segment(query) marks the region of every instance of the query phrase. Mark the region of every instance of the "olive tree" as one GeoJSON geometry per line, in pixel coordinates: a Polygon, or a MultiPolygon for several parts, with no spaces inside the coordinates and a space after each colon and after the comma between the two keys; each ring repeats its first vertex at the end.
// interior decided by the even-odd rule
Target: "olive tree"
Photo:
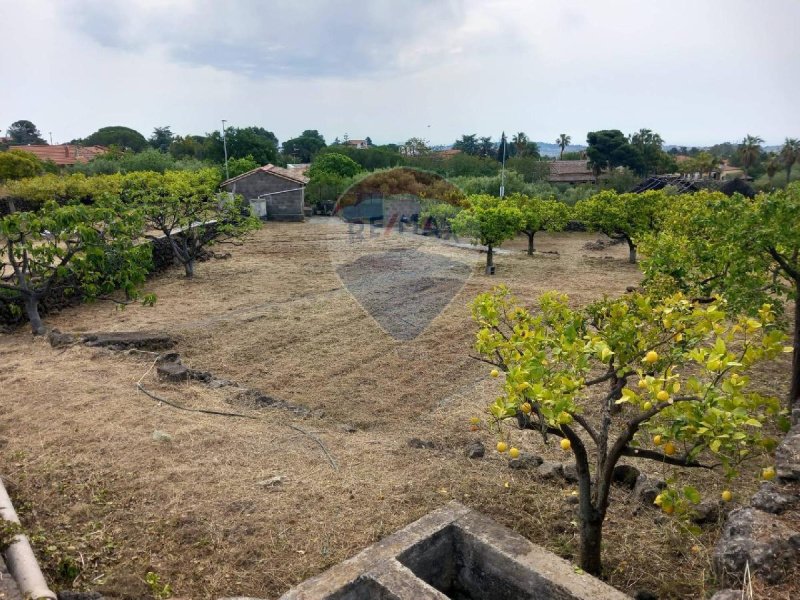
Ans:
{"type": "Polygon", "coordinates": [[[513,239],[521,228],[523,219],[522,214],[513,204],[502,199],[488,195],[477,195],[468,197],[466,201],[467,207],[456,215],[451,221],[451,225],[454,232],[471,238],[473,243],[487,246],[487,257],[486,270],[487,274],[493,274],[493,250],[507,240],[513,239]]]}
{"type": "Polygon", "coordinates": [[[658,229],[660,215],[666,203],[667,195],[662,191],[652,191],[641,193],[628,193],[620,194],[611,190],[605,190],[587,199],[577,202],[574,209],[576,218],[585,224],[589,229],[601,232],[616,240],[624,240],[629,246],[629,262],[633,264],[637,263],[637,247],[643,236],[658,229]]]}
{"type": "Polygon", "coordinates": [[[534,235],[540,231],[559,231],[563,230],[570,218],[570,208],[564,203],[557,200],[526,196],[521,194],[514,194],[509,199],[522,212],[523,222],[520,231],[528,236],[528,255],[533,255],[534,249],[534,235]]]}
{"type": "MultiPolygon", "coordinates": [[[[496,425],[502,438],[506,435],[501,423],[510,419],[520,428],[540,432],[546,444],[550,437],[561,438],[561,448],[572,453],[578,475],[580,528],[580,566],[590,574],[600,575],[602,530],[609,503],[614,468],[622,458],[648,460],[677,467],[718,470],[733,478],[740,461],[773,448],[776,442],[763,433],[762,425],[781,411],[779,402],[753,391],[746,373],[754,363],[780,353],[784,336],[775,323],[774,309],[766,303],[755,316],[728,321],[725,303],[720,299],[709,305],[698,304],[677,293],[659,302],[641,293],[600,301],[582,310],[570,309],[566,296],[550,293],[543,295],[535,312],[518,304],[505,287],[477,296],[471,311],[479,327],[475,346],[482,360],[493,365],[492,375],[504,374],[502,393],[488,408],[491,424],[496,425]]],[[[667,514],[686,512],[701,499],[698,491],[689,484],[681,489],[667,489],[656,501],[667,514]]],[[[501,440],[497,450],[515,455],[520,451],[501,440]]]]}
{"type": "Polygon", "coordinates": [[[21,301],[22,307],[34,334],[43,334],[46,330],[39,312],[39,303],[60,287],[72,287],[88,299],[122,288],[130,298],[136,296],[136,287],[144,281],[151,260],[149,244],[137,245],[134,240],[140,235],[143,222],[140,212],[110,200],[90,206],[82,205],[58,206],[52,201],[36,212],[15,212],[0,218],[0,289],[8,299],[21,301]]]}

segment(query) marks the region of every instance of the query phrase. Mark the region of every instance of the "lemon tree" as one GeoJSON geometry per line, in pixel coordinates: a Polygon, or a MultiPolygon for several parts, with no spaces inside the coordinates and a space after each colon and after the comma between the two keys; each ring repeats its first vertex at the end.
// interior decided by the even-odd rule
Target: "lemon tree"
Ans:
{"type": "Polygon", "coordinates": [[[508,198],[522,213],[523,221],[520,231],[528,236],[528,255],[532,255],[534,251],[534,235],[540,231],[559,231],[563,230],[570,218],[570,209],[565,203],[552,199],[546,199],[518,194],[514,194],[508,198]]]}
{"type": "Polygon", "coordinates": [[[466,200],[467,207],[459,212],[451,221],[451,227],[457,234],[470,237],[474,243],[483,245],[487,247],[487,273],[493,265],[493,250],[507,240],[514,238],[522,226],[523,220],[522,212],[511,203],[499,198],[488,195],[471,195],[466,200]]]}
{"type": "MultiPolygon", "coordinates": [[[[775,310],[765,303],[755,315],[729,319],[723,299],[700,305],[679,293],[657,301],[644,294],[630,294],[618,299],[605,299],[578,311],[569,307],[567,297],[551,292],[541,297],[535,312],[520,305],[505,286],[476,297],[471,309],[478,328],[475,350],[504,377],[503,392],[488,408],[491,423],[501,428],[506,421],[540,433],[545,441],[560,437],[561,448],[572,453],[578,474],[581,552],[580,567],[593,574],[600,574],[602,529],[608,506],[613,469],[622,457],[650,460],[677,467],[715,469],[732,478],[741,462],[773,448],[776,441],[763,433],[762,424],[781,415],[779,401],[752,391],[747,371],[756,362],[773,357],[783,350],[784,335],[775,324],[775,310]]],[[[691,486],[667,489],[657,500],[666,513],[685,512],[701,499],[699,492],[691,486]]]]}
{"type": "Polygon", "coordinates": [[[756,316],[763,303],[774,303],[777,311],[783,304],[775,300],[787,300],[794,303],[793,354],[789,400],[789,407],[800,407],[800,218],[800,181],[781,189],[749,200],[740,195],[729,197],[719,193],[704,192],[671,198],[670,206],[662,214],[661,233],[645,236],[641,244],[648,258],[643,261],[646,288],[652,293],[662,295],[680,291],[701,301],[710,301],[717,293],[726,296],[731,311],[756,316]]]}
{"type": "Polygon", "coordinates": [[[625,241],[629,248],[629,263],[637,263],[637,246],[645,235],[660,229],[660,216],[670,197],[664,191],[650,191],[642,193],[626,193],[620,194],[612,190],[605,190],[600,193],[576,203],[573,215],[591,230],[603,232],[613,239],[625,241]]]}

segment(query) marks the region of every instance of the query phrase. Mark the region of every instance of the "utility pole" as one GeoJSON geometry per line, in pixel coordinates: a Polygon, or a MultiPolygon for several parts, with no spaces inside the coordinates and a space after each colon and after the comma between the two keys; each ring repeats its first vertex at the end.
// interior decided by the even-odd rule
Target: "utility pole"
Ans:
{"type": "Polygon", "coordinates": [[[228,168],[228,160],[226,140],[225,127],[226,120],[222,119],[222,136],[224,153],[226,180],[230,178],[228,168]]]}
{"type": "Polygon", "coordinates": [[[505,134],[503,131],[501,138],[502,150],[502,158],[501,179],[500,194],[500,198],[504,198],[504,183],[505,171],[506,149],[507,146],[505,134]]]}
{"type": "Polygon", "coordinates": [[[52,132],[47,132],[49,133],[50,145],[53,145],[52,134],[52,132]]]}

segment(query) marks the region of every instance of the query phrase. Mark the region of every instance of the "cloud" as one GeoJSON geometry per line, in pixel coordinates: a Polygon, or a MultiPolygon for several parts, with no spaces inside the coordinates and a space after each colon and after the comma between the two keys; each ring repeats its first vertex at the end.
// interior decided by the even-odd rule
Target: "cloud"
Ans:
{"type": "Polygon", "coordinates": [[[457,30],[466,17],[465,0],[434,2],[427,0],[388,0],[321,2],[287,2],[248,0],[233,2],[140,1],[92,0],[81,4],[65,3],[60,6],[66,18],[88,37],[104,46],[132,51],[155,47],[161,48],[170,59],[192,66],[208,66],[256,78],[384,76],[412,70],[435,58],[447,31],[457,30]]]}

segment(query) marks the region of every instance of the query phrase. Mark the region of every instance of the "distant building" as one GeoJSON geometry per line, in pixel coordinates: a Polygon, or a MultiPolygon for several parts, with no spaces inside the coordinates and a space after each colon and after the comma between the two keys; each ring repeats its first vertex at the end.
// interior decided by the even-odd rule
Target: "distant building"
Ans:
{"type": "Polygon", "coordinates": [[[359,149],[369,149],[369,143],[365,140],[361,140],[351,139],[344,142],[344,145],[350,146],[359,149]]]}
{"type": "Polygon", "coordinates": [[[84,147],[72,144],[52,145],[41,144],[43,145],[15,145],[10,147],[10,149],[22,150],[30,153],[34,155],[42,161],[51,161],[58,166],[61,167],[72,165],[79,163],[86,163],[99,156],[108,152],[108,148],[101,146],[88,146],[84,147]]]}
{"type": "Polygon", "coordinates": [[[551,183],[586,184],[592,184],[596,183],[597,179],[587,160],[555,160],[547,162],[550,170],[547,181],[551,183]]]}
{"type": "Polygon", "coordinates": [[[255,215],[263,219],[285,221],[304,221],[304,189],[309,179],[295,170],[287,169],[268,164],[225,181],[220,185],[225,191],[243,196],[249,203],[255,215]]]}
{"type": "Polygon", "coordinates": [[[295,164],[287,164],[287,170],[291,171],[293,174],[306,176],[306,174],[312,163],[297,163],[295,164]]]}

